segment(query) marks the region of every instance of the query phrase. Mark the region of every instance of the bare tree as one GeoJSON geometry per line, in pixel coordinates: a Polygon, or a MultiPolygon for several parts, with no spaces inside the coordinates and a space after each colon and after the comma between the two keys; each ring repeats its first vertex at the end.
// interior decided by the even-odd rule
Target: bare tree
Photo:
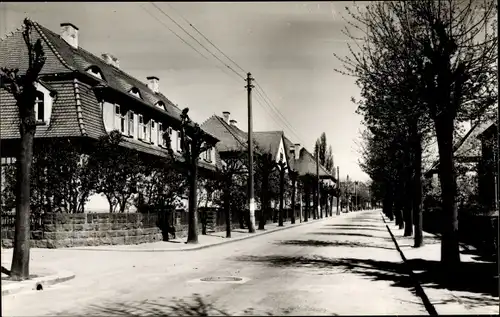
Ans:
{"type": "Polygon", "coordinates": [[[33,26],[32,21],[26,18],[24,22],[23,38],[28,50],[28,67],[24,75],[20,75],[18,69],[12,69],[2,68],[1,76],[2,86],[14,95],[19,112],[20,126],[20,150],[18,155],[17,164],[16,216],[13,257],[11,269],[11,277],[20,280],[29,279],[30,239],[30,184],[31,168],[33,156],[33,143],[36,130],[35,111],[36,88],[35,84],[44,65],[46,59],[40,38],[34,43],[31,35],[33,26]]]}

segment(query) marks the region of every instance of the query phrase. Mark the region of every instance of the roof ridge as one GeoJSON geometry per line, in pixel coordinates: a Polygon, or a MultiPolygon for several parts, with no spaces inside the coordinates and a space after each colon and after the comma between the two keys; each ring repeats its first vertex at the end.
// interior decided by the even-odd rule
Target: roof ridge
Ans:
{"type": "MultiPolygon", "coordinates": [[[[41,27],[45,28],[45,27],[41,25],[37,22],[32,20],[30,20],[33,24],[35,29],[40,35],[47,44],[51,50],[56,56],[64,66],[73,71],[76,70],[68,64],[63,58],[54,46],[49,40],[41,28],[41,27]]],[[[46,28],[48,30],[53,33],[55,34],[54,32],[46,28]]]]}

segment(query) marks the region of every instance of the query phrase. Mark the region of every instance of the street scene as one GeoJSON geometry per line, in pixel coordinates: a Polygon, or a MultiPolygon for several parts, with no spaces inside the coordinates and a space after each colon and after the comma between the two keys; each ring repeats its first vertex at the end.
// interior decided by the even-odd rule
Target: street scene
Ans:
{"type": "Polygon", "coordinates": [[[2,316],[14,316],[394,315],[499,314],[498,222],[500,202],[500,145],[498,94],[498,4],[489,0],[412,1],[250,2],[140,2],[132,3],[0,2],[0,183],[2,316]]]}

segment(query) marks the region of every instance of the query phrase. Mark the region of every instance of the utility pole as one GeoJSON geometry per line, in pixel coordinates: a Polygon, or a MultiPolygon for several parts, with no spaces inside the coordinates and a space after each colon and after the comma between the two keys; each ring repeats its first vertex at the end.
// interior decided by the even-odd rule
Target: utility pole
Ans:
{"type": "Polygon", "coordinates": [[[337,215],[340,215],[340,212],[339,208],[341,195],[340,188],[340,181],[339,166],[337,166],[337,187],[338,191],[337,204],[337,215]]]}
{"type": "Polygon", "coordinates": [[[252,120],[253,122],[252,113],[252,97],[251,93],[253,88],[252,81],[255,80],[251,77],[251,73],[247,73],[247,85],[244,87],[247,88],[248,96],[248,161],[249,165],[248,170],[249,170],[248,181],[248,188],[249,210],[249,226],[248,224],[249,233],[255,233],[255,207],[254,190],[253,151],[252,120]]]}
{"type": "Polygon", "coordinates": [[[316,152],[316,168],[317,176],[316,174],[317,182],[317,193],[316,197],[317,201],[317,215],[319,219],[320,215],[322,216],[320,202],[320,187],[319,168],[319,152],[316,152]]]}

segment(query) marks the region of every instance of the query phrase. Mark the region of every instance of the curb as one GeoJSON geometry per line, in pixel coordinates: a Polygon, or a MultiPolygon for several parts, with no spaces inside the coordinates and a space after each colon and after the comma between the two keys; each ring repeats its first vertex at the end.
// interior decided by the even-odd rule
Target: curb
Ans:
{"type": "Polygon", "coordinates": [[[256,228],[256,232],[250,235],[238,238],[230,238],[220,237],[223,239],[228,239],[226,240],[212,244],[198,246],[188,247],[176,249],[136,249],[138,250],[130,249],[122,249],[102,248],[98,249],[78,248],[74,248],[60,249],[63,250],[94,251],[101,251],[124,252],[177,252],[194,251],[208,248],[248,239],[268,234],[275,232],[298,227],[304,225],[315,223],[326,220],[336,218],[334,217],[329,217],[313,220],[309,220],[308,222],[296,223],[295,224],[282,227],[278,227],[274,229],[267,231],[260,231],[256,228]]]}
{"type": "Polygon", "coordinates": [[[429,315],[433,316],[437,316],[438,314],[434,306],[431,302],[424,290],[415,274],[408,263],[406,257],[400,248],[398,243],[390,228],[387,224],[385,218],[381,212],[382,219],[390,235],[393,242],[394,242],[395,246],[401,257],[406,267],[410,277],[413,281],[415,286],[416,294],[422,299],[424,306],[429,314],[429,315]]]}
{"type": "Polygon", "coordinates": [[[52,285],[62,283],[75,278],[75,273],[68,271],[61,271],[56,274],[32,279],[13,283],[12,284],[2,285],[2,289],[1,294],[3,296],[15,294],[23,291],[36,290],[40,285],[42,288],[52,285]]]}

